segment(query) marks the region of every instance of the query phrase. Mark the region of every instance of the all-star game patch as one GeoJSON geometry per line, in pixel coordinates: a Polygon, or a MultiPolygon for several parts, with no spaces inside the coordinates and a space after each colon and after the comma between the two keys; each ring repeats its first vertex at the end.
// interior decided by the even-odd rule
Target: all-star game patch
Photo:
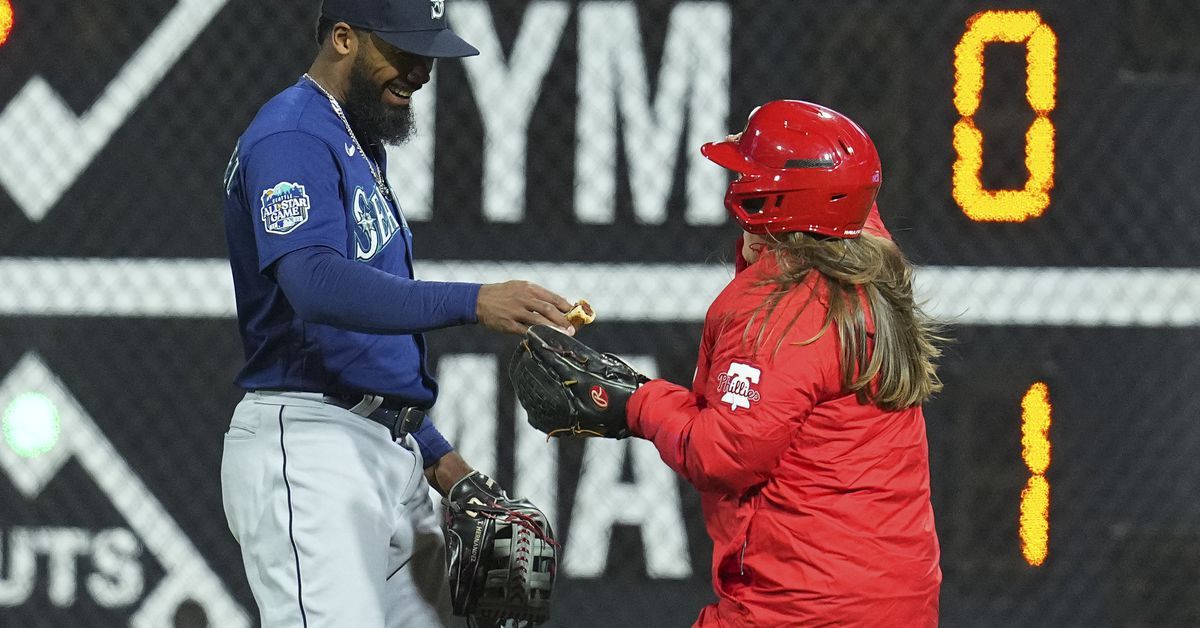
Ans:
{"type": "Polygon", "coordinates": [[[298,183],[280,182],[272,188],[263,191],[261,198],[261,216],[266,231],[273,234],[284,235],[289,233],[307,221],[311,203],[304,186],[298,183]]]}

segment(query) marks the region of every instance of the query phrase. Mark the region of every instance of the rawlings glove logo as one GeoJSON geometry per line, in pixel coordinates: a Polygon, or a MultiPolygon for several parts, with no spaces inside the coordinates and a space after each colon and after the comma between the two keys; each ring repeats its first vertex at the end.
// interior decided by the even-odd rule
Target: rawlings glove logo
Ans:
{"type": "Polygon", "coordinates": [[[606,409],[609,404],[607,392],[600,385],[594,385],[590,391],[590,395],[593,402],[599,409],[606,409]]]}
{"type": "Polygon", "coordinates": [[[725,373],[718,375],[717,391],[724,393],[720,401],[730,405],[731,411],[735,411],[739,408],[750,408],[751,404],[760,400],[760,393],[753,387],[760,382],[761,374],[761,369],[749,365],[736,362],[732,362],[725,373]]]}

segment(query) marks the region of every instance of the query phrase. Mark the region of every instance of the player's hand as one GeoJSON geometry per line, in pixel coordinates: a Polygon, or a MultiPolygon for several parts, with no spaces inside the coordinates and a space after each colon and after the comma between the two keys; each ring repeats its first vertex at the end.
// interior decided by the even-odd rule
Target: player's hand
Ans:
{"type": "Polygon", "coordinates": [[[566,299],[536,284],[525,281],[514,280],[499,284],[486,284],[481,287],[477,301],[476,312],[478,322],[488,328],[500,332],[521,335],[533,325],[542,324],[557,328],[570,335],[574,335],[574,328],[564,315],[573,307],[566,299]]]}

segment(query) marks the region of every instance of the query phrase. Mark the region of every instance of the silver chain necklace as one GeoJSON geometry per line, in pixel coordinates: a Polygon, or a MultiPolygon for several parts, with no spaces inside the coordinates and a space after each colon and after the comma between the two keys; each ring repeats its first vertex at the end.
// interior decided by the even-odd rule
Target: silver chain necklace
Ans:
{"type": "Polygon", "coordinates": [[[341,105],[323,86],[307,73],[302,76],[314,85],[321,93],[327,97],[334,112],[342,122],[357,151],[367,163],[373,177],[385,198],[392,199],[392,193],[380,169],[363,149],[346,116],[341,105]]]}

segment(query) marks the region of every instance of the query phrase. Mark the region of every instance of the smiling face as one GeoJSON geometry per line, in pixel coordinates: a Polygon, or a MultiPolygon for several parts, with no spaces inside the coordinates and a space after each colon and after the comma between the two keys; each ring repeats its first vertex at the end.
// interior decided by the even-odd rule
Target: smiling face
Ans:
{"type": "Polygon", "coordinates": [[[351,69],[344,102],[346,114],[356,132],[368,140],[399,145],[410,137],[413,126],[411,102],[414,93],[430,80],[434,60],[407,53],[383,41],[372,33],[360,37],[360,44],[351,69]]]}

